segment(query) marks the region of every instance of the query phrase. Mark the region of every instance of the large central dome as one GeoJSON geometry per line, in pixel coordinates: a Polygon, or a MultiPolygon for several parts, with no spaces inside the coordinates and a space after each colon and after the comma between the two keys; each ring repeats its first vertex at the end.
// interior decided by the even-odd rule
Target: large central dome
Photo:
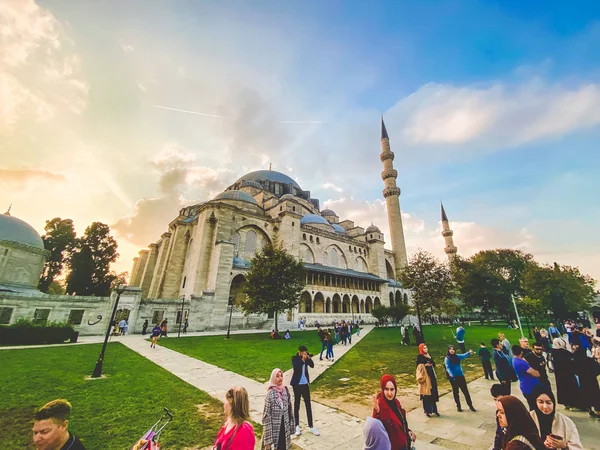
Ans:
{"type": "Polygon", "coordinates": [[[236,184],[245,181],[268,181],[281,183],[286,184],[290,184],[294,186],[297,190],[302,190],[300,186],[289,176],[277,171],[269,170],[259,170],[257,171],[251,172],[243,176],[236,181],[236,184]]]}

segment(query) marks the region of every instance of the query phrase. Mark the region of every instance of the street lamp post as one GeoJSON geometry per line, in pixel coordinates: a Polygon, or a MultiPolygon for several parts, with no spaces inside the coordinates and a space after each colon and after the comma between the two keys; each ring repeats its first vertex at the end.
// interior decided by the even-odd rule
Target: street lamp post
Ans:
{"type": "Polygon", "coordinates": [[[230,331],[232,316],[233,309],[234,307],[233,302],[234,298],[230,296],[228,306],[229,317],[228,328],[227,332],[226,339],[229,339],[230,337],[230,331]]]}
{"type": "Polygon", "coordinates": [[[422,340],[424,341],[424,335],[423,331],[421,318],[420,307],[419,302],[414,302],[416,303],[417,315],[419,327],[419,332],[422,340]]]}
{"type": "Polygon", "coordinates": [[[111,327],[116,315],[117,309],[121,294],[125,291],[125,286],[122,284],[118,284],[115,289],[117,295],[113,309],[108,325],[102,349],[93,372],[90,378],[98,378],[102,376],[102,368],[106,349],[111,327]]]}
{"type": "Polygon", "coordinates": [[[521,323],[520,317],[518,312],[517,305],[515,300],[514,295],[511,294],[511,298],[514,308],[521,334],[522,338],[524,337],[523,329],[521,323]]]}
{"type": "Polygon", "coordinates": [[[183,323],[184,309],[185,295],[182,295],[182,299],[181,312],[180,317],[178,334],[178,338],[180,337],[182,324],[183,323]]]}

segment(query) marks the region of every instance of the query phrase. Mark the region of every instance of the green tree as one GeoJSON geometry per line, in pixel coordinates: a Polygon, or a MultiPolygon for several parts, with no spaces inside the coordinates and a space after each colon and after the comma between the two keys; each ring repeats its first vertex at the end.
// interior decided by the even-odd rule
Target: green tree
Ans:
{"type": "Polygon", "coordinates": [[[47,259],[40,279],[39,288],[42,292],[48,293],[49,289],[56,277],[60,275],[65,267],[69,265],[71,254],[77,243],[75,230],[71,219],[54,218],[54,219],[46,221],[45,229],[45,233],[42,237],[45,249],[50,251],[50,255],[47,259]]]}
{"type": "Polygon", "coordinates": [[[399,302],[398,304],[389,307],[388,317],[393,320],[399,323],[411,312],[411,308],[409,305],[402,302],[399,302]]]}
{"type": "Polygon", "coordinates": [[[390,315],[390,308],[386,307],[382,305],[378,305],[380,306],[375,306],[371,311],[371,315],[375,318],[380,325],[383,325],[385,319],[389,317],[390,315]]]}
{"type": "Polygon", "coordinates": [[[104,296],[109,295],[114,276],[110,271],[110,264],[116,261],[118,257],[116,240],[110,234],[109,226],[99,222],[95,222],[85,229],[84,235],[77,241],[77,245],[71,257],[71,270],[66,280],[66,290],[68,294],[104,296]]]}
{"type": "Polygon", "coordinates": [[[526,323],[528,330],[530,339],[532,337],[530,325],[533,321],[533,319],[542,315],[544,311],[544,307],[541,301],[536,299],[533,299],[529,297],[524,297],[515,301],[521,315],[525,317],[526,323]]]}
{"type": "Polygon", "coordinates": [[[48,288],[47,293],[51,295],[64,295],[66,292],[64,280],[54,280],[50,285],[48,288]]]}
{"type": "Polygon", "coordinates": [[[563,266],[556,263],[552,265],[531,265],[524,274],[523,285],[525,294],[533,298],[540,299],[544,307],[551,310],[556,318],[565,318],[575,316],[577,312],[588,308],[595,294],[596,281],[588,275],[582,274],[577,267],[563,266]]]}
{"type": "MultiPolygon", "coordinates": [[[[413,293],[412,298],[415,305],[419,321],[419,326],[421,323],[421,315],[427,311],[434,312],[440,312],[443,303],[453,298],[455,294],[455,287],[453,282],[449,265],[441,262],[431,254],[420,249],[415,254],[411,256],[408,266],[402,271],[399,278],[405,288],[412,290],[413,293]]],[[[421,333],[424,331],[420,326],[421,333]]]]}
{"type": "Polygon", "coordinates": [[[246,298],[242,301],[241,306],[245,314],[260,313],[266,314],[273,313],[275,318],[275,328],[278,328],[278,313],[295,307],[299,304],[301,292],[305,285],[306,272],[302,263],[283,249],[268,244],[252,258],[244,287],[246,298]]]}

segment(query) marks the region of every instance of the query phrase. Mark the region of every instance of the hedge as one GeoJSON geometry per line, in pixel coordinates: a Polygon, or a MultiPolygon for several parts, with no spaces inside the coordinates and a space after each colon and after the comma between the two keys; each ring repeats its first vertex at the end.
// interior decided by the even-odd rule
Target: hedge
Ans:
{"type": "Polygon", "coordinates": [[[73,327],[65,323],[51,322],[44,324],[38,324],[26,319],[21,319],[11,325],[0,325],[0,346],[15,345],[55,344],[59,343],[63,343],[67,340],[72,338],[74,331],[73,327]]]}

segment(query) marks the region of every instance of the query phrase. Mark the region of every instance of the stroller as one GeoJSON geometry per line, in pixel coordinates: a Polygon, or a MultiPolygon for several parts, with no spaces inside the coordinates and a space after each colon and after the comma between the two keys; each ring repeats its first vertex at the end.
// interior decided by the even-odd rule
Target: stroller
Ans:
{"type": "Polygon", "coordinates": [[[164,406],[164,413],[155,424],[151,427],[149,431],[144,434],[140,439],[148,441],[140,447],[140,450],[159,450],[158,440],[163,430],[173,418],[172,413],[164,406]]]}

